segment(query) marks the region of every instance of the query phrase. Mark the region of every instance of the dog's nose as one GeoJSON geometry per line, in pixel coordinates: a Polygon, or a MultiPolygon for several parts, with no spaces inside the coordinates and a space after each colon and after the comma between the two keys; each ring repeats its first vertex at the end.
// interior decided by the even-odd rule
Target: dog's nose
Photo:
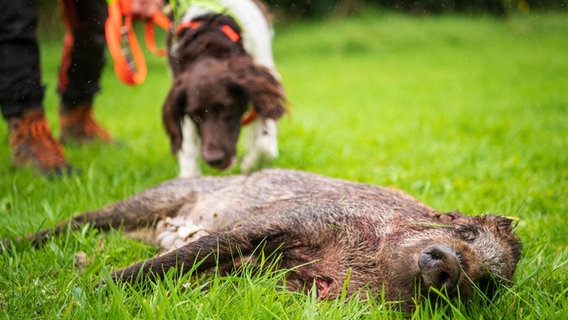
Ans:
{"type": "Polygon", "coordinates": [[[222,170],[228,167],[230,163],[229,158],[225,156],[225,154],[222,150],[216,149],[204,149],[202,154],[203,158],[207,164],[215,168],[222,170]]]}
{"type": "Polygon", "coordinates": [[[451,248],[444,246],[432,246],[425,249],[420,255],[418,260],[418,264],[424,284],[428,287],[434,287],[441,290],[444,286],[449,291],[453,290],[457,285],[460,274],[460,264],[455,252],[451,248]]]}

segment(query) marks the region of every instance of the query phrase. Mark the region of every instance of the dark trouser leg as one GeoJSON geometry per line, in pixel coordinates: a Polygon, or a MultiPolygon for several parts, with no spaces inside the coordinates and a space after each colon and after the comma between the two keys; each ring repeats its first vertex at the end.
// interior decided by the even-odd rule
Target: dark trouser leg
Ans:
{"type": "Polygon", "coordinates": [[[105,49],[106,43],[104,26],[108,15],[106,0],[61,0],[64,18],[67,28],[67,32],[59,77],[58,90],[61,95],[62,102],[65,106],[72,107],[76,105],[92,104],[94,94],[100,90],[99,81],[105,61],[105,49]]]}
{"type": "Polygon", "coordinates": [[[58,89],[61,96],[60,116],[61,134],[61,141],[82,143],[98,139],[107,142],[111,141],[110,134],[93,119],[93,97],[100,89],[99,82],[105,60],[105,49],[106,43],[104,26],[108,15],[106,0],[61,0],[63,7],[63,14],[67,29],[67,33],[65,37],[63,55],[59,74],[58,89]]]}
{"type": "Polygon", "coordinates": [[[39,65],[39,51],[36,36],[37,13],[35,0],[19,0],[17,1],[0,1],[0,104],[2,108],[2,115],[7,119],[13,117],[20,116],[29,109],[41,109],[44,95],[44,88],[41,83],[41,77],[39,65]]]}

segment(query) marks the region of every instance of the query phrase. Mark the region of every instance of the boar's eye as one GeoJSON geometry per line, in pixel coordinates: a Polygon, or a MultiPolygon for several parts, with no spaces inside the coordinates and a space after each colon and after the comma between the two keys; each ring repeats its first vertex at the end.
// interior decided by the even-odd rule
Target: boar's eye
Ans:
{"type": "Polygon", "coordinates": [[[475,241],[478,236],[479,232],[479,231],[476,226],[470,225],[463,225],[465,226],[460,226],[457,230],[460,238],[465,241],[470,242],[471,242],[475,241]]]}

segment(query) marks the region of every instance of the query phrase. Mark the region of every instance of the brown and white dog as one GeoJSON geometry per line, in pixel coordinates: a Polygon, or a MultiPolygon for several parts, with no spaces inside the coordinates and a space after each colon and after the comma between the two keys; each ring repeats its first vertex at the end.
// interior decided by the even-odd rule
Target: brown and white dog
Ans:
{"type": "Polygon", "coordinates": [[[244,117],[251,103],[254,117],[245,142],[246,153],[241,164],[241,171],[249,172],[278,156],[277,131],[276,121],[284,114],[284,92],[274,65],[271,45],[272,27],[263,4],[256,0],[216,0],[193,3],[183,9],[183,14],[168,36],[169,63],[173,74],[174,82],[163,107],[163,121],[171,142],[172,153],[177,154],[180,167],[180,177],[196,176],[200,174],[199,153],[208,165],[221,170],[225,169],[235,162],[237,144],[244,117]]]}

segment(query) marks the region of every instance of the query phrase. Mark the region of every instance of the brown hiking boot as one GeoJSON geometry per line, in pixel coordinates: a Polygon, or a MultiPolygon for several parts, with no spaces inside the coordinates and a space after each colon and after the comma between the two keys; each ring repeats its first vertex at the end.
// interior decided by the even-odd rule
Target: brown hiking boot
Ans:
{"type": "Polygon", "coordinates": [[[8,120],[9,130],[9,142],[12,149],[12,164],[17,167],[22,167],[30,163],[42,173],[51,173],[60,174],[72,171],[64,156],[64,152],[62,147],[57,140],[54,139],[50,130],[43,111],[41,110],[35,110],[26,113],[21,117],[14,117],[8,120]]]}
{"type": "Polygon", "coordinates": [[[61,132],[60,141],[63,143],[71,142],[78,143],[86,143],[99,139],[106,143],[111,142],[112,139],[109,133],[94,120],[92,114],[92,105],[82,105],[71,108],[61,106],[59,110],[60,126],[61,132]]]}

